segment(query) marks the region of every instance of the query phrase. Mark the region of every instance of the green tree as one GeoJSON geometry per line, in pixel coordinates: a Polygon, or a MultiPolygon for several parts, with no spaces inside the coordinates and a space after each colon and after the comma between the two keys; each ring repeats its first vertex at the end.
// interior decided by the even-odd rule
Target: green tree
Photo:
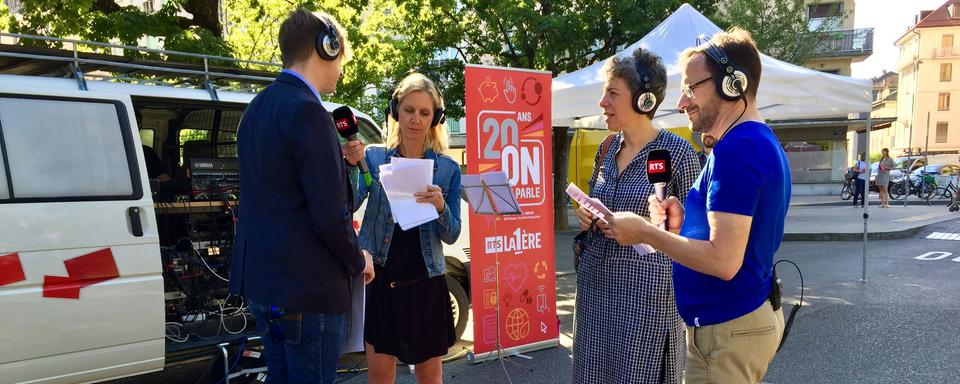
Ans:
{"type": "MultiPolygon", "coordinates": [[[[279,25],[290,11],[301,6],[311,10],[322,10],[332,14],[346,28],[353,52],[353,59],[345,64],[343,78],[331,100],[348,104],[373,115],[378,121],[383,119],[382,110],[396,81],[410,69],[418,69],[435,78],[448,78],[451,66],[429,65],[434,46],[422,45],[419,34],[398,35],[398,17],[405,10],[397,2],[380,0],[348,1],[327,0],[297,3],[284,0],[229,0],[227,4],[226,41],[234,50],[236,56],[243,59],[273,62],[279,62],[280,56],[277,39],[279,25]]],[[[462,84],[458,93],[452,87],[442,87],[448,100],[462,100],[462,84]]],[[[452,112],[457,117],[462,116],[462,106],[458,116],[455,107],[452,112]]],[[[463,71],[462,64],[453,67],[463,71]]]]}
{"type": "Polygon", "coordinates": [[[233,50],[234,57],[239,59],[277,63],[281,62],[278,46],[277,34],[280,24],[290,10],[294,8],[290,3],[284,0],[227,0],[225,6],[225,33],[224,38],[233,50]]]}
{"type": "Polygon", "coordinates": [[[155,13],[147,13],[135,6],[121,6],[112,0],[22,0],[20,9],[21,18],[12,20],[10,30],[18,33],[62,37],[70,36],[85,40],[100,41],[115,41],[127,45],[136,45],[142,36],[154,36],[163,38],[165,49],[217,55],[229,55],[232,51],[222,38],[223,34],[218,2],[207,0],[169,0],[155,13]],[[182,16],[180,12],[186,12],[190,17],[182,16]]]}
{"type": "MultiPolygon", "coordinates": [[[[422,38],[425,44],[454,49],[465,62],[480,63],[486,56],[496,65],[548,70],[556,74],[575,70],[613,55],[625,46],[638,40],[685,2],[670,0],[640,0],[617,2],[598,0],[577,1],[571,0],[548,1],[482,0],[433,0],[428,2],[404,2],[407,8],[418,6],[417,10],[406,13],[413,16],[404,18],[405,32],[422,38]]],[[[715,6],[711,0],[691,1],[695,7],[710,14],[715,6]]]]}
{"type": "MultiPolygon", "coordinates": [[[[446,72],[428,67],[432,46],[420,45],[416,35],[398,37],[395,30],[384,27],[399,24],[391,20],[398,14],[388,11],[396,6],[394,2],[381,0],[354,0],[343,2],[336,0],[295,1],[287,0],[225,0],[221,11],[217,0],[168,0],[156,12],[148,13],[134,6],[120,6],[113,0],[22,0],[19,20],[12,18],[0,18],[0,28],[19,33],[74,38],[136,46],[141,38],[148,36],[161,37],[164,49],[268,62],[280,62],[277,35],[279,26],[288,13],[297,7],[330,12],[346,27],[353,46],[354,59],[345,65],[344,78],[331,100],[352,105],[364,111],[380,111],[387,96],[381,97],[377,90],[392,89],[392,83],[408,68],[425,68],[447,77],[446,72]],[[3,22],[8,20],[12,22],[7,28],[3,22]]],[[[276,70],[277,66],[254,66],[254,69],[276,70]]],[[[25,39],[23,43],[54,45],[25,39]]],[[[231,65],[225,61],[215,65],[231,65]]],[[[175,61],[183,57],[169,57],[175,61]]]]}
{"type": "MultiPolygon", "coordinates": [[[[827,27],[823,24],[811,31],[808,24],[807,11],[808,5],[815,5],[819,2],[809,3],[803,0],[729,0],[721,3],[716,15],[716,20],[721,27],[740,27],[750,32],[761,52],[777,59],[798,65],[802,65],[813,56],[821,37],[823,37],[827,27]]],[[[843,19],[844,15],[834,15],[843,19]]]]}
{"type": "Polygon", "coordinates": [[[7,7],[5,3],[0,2],[0,31],[8,31],[12,17],[9,12],[9,8],[7,7]]]}

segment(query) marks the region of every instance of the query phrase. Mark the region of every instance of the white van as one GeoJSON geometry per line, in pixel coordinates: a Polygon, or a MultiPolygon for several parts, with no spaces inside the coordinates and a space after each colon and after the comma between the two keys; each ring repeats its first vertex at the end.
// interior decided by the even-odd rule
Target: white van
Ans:
{"type": "MultiPolygon", "coordinates": [[[[211,70],[207,60],[233,60],[188,54],[206,65],[191,65],[0,44],[0,167],[0,383],[79,383],[96,382],[155,371],[175,363],[228,354],[234,366],[244,345],[256,344],[254,325],[240,298],[229,296],[226,283],[235,207],[242,195],[235,182],[235,132],[244,109],[255,93],[219,90],[216,81],[262,88],[276,73],[225,68],[211,70]],[[148,157],[155,151],[170,182],[148,179],[148,157]],[[203,88],[145,84],[203,79],[203,88]]],[[[449,277],[452,301],[465,328],[468,298],[460,282],[449,277]]],[[[355,110],[366,143],[382,142],[380,130],[369,116],[355,110]]],[[[448,260],[460,260],[460,269],[469,268],[467,226],[448,260]]],[[[108,45],[112,48],[168,56],[178,53],[108,45]]],[[[0,34],[5,37],[30,38],[24,35],[0,34]]],[[[325,103],[329,111],[340,105],[325,103]]]]}

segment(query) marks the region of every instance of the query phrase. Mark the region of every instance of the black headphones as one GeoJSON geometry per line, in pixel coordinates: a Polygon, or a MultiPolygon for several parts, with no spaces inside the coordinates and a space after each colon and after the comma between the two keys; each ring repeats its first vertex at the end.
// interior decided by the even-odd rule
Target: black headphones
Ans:
{"type": "Polygon", "coordinates": [[[724,99],[730,101],[735,101],[744,97],[748,82],[747,69],[734,64],[722,49],[714,44],[710,40],[706,40],[705,54],[719,67],[719,71],[715,74],[714,79],[718,94],[724,99]]]}
{"type": "MultiPolygon", "coordinates": [[[[399,121],[399,101],[397,91],[394,91],[386,109],[385,113],[392,117],[395,121],[399,121]]],[[[430,126],[431,128],[439,124],[445,123],[445,109],[437,107],[434,111],[432,120],[430,126]]],[[[442,95],[434,83],[431,80],[430,83],[439,97],[442,99],[442,95]]]]}
{"type": "Polygon", "coordinates": [[[642,86],[634,95],[633,109],[640,114],[647,114],[655,108],[657,104],[657,96],[652,92],[651,77],[646,71],[644,66],[639,59],[635,59],[635,68],[642,86]]]}
{"type": "Polygon", "coordinates": [[[335,59],[341,54],[341,45],[338,33],[335,27],[331,25],[321,17],[320,20],[324,27],[322,31],[318,32],[315,39],[315,47],[318,54],[322,59],[329,61],[337,60],[335,59]]]}

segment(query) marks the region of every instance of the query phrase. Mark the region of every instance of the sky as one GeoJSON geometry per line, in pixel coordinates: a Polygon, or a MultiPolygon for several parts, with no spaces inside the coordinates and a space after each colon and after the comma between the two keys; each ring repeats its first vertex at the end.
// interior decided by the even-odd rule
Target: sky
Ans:
{"type": "Polygon", "coordinates": [[[852,63],[852,77],[868,79],[882,74],[883,70],[894,71],[899,55],[899,49],[893,43],[899,38],[914,24],[914,18],[923,10],[933,10],[944,4],[948,0],[855,0],[854,28],[874,28],[873,54],[861,63],[852,63]]]}

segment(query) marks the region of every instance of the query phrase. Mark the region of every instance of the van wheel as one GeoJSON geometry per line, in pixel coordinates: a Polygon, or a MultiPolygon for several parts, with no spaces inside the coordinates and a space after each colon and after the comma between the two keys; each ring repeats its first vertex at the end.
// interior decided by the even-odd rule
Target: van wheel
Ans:
{"type": "Polygon", "coordinates": [[[467,325],[469,314],[469,302],[467,294],[460,282],[448,275],[445,275],[448,289],[455,328],[456,339],[459,340],[465,331],[467,325]]]}

